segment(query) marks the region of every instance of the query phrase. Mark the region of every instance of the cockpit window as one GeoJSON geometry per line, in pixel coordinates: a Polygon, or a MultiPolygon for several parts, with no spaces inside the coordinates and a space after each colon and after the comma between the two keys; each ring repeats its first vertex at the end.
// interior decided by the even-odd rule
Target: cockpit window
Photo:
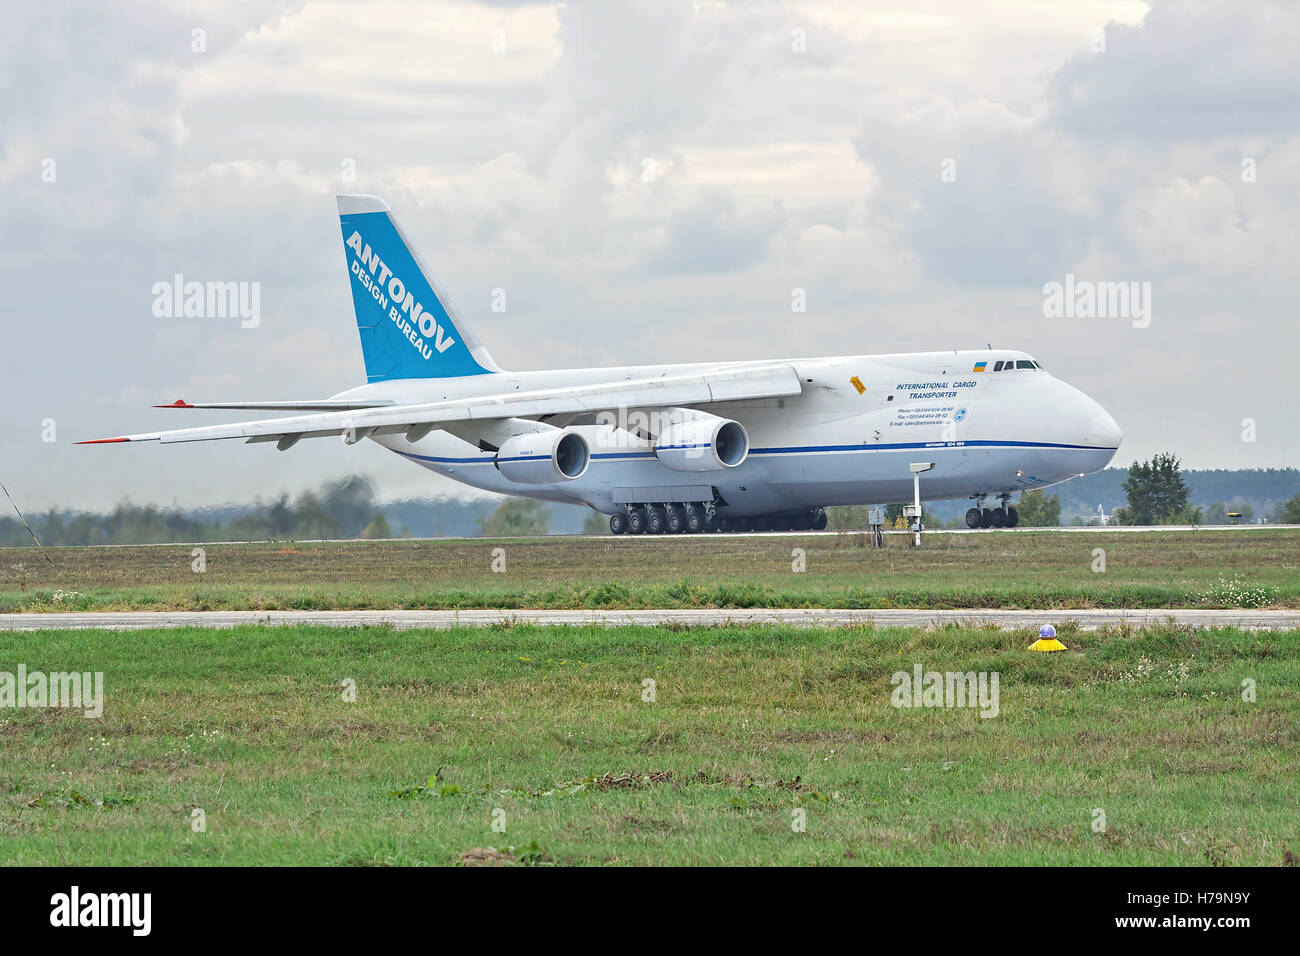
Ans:
{"type": "Polygon", "coordinates": [[[1034,362],[1027,360],[1018,360],[1015,366],[1019,369],[1034,369],[1035,367],[1034,362]]]}
{"type": "Polygon", "coordinates": [[[1002,371],[1004,366],[1004,361],[997,361],[995,364],[994,371],[997,372],[1002,371]]]}

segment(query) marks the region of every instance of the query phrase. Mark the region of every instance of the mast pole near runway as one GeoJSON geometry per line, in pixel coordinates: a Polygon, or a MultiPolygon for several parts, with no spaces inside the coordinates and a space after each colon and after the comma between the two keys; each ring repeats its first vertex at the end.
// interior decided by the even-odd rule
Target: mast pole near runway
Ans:
{"type": "Polygon", "coordinates": [[[921,502],[919,486],[920,474],[932,470],[935,466],[935,462],[924,462],[922,463],[911,463],[909,467],[913,475],[914,487],[913,518],[914,546],[919,547],[921,543],[921,502]]]}

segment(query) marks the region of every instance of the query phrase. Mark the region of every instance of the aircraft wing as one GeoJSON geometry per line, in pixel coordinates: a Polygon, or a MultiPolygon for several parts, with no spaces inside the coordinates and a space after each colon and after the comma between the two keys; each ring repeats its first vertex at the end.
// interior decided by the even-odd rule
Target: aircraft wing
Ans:
{"type": "Polygon", "coordinates": [[[301,439],[341,435],[350,443],[372,435],[406,434],[413,442],[445,423],[512,418],[529,418],[572,413],[589,413],[621,408],[648,408],[796,396],[803,391],[796,371],[790,365],[767,365],[729,369],[692,375],[650,378],[472,397],[432,403],[387,406],[147,433],[86,441],[77,444],[159,441],[165,443],[243,438],[249,442],[277,441],[282,451],[301,439]]]}

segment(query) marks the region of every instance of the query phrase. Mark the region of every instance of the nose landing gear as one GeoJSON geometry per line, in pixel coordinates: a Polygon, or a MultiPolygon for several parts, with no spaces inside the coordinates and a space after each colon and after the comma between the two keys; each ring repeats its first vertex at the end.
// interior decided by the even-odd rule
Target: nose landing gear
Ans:
{"type": "Polygon", "coordinates": [[[967,510],[965,517],[966,524],[969,529],[1014,527],[1018,524],[1019,516],[1017,509],[1009,505],[1011,494],[1001,494],[996,496],[1001,502],[1001,506],[995,509],[984,508],[987,495],[972,495],[972,500],[976,501],[976,506],[967,510]]]}

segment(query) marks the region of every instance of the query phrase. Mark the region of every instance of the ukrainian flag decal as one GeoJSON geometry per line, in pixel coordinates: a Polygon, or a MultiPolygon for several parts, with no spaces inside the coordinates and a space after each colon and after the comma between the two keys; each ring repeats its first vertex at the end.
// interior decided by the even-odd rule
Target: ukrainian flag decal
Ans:
{"type": "Polygon", "coordinates": [[[974,364],[973,373],[984,372],[986,371],[987,363],[986,361],[982,361],[974,364]]]}

